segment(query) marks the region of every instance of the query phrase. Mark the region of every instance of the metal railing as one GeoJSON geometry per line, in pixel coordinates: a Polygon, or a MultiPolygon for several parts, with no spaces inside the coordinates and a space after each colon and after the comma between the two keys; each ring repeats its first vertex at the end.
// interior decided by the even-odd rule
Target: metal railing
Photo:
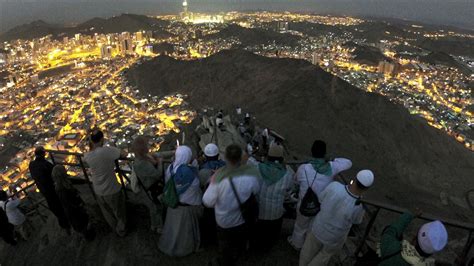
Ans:
{"type": "MultiPolygon", "coordinates": [[[[362,198],[360,202],[375,209],[371,214],[366,228],[365,229],[361,239],[353,255],[356,259],[365,245],[366,245],[366,241],[378,217],[381,210],[383,210],[398,214],[406,212],[406,210],[400,207],[382,202],[371,199],[362,198]]],[[[429,221],[438,220],[442,221],[445,225],[463,230],[468,232],[468,238],[461,253],[458,257],[455,262],[458,265],[465,265],[468,258],[467,257],[474,243],[474,224],[451,219],[441,219],[433,215],[427,214],[423,214],[415,218],[429,221]]],[[[95,199],[97,198],[92,187],[90,179],[87,170],[87,166],[83,160],[83,154],[65,151],[47,150],[53,163],[67,166],[80,167],[84,175],[84,178],[88,185],[95,199]],[[55,159],[55,155],[59,155],[72,156],[76,157],[77,162],[75,163],[66,162],[55,159]]],[[[125,180],[129,181],[127,175],[131,172],[120,168],[120,161],[126,161],[129,163],[134,160],[127,158],[125,159],[120,159],[115,162],[116,166],[116,171],[121,181],[122,189],[126,192],[125,180]]],[[[306,162],[298,161],[286,162],[294,168],[306,162]]],[[[342,183],[348,184],[348,180],[341,174],[338,176],[342,183]]],[[[17,193],[28,190],[26,187],[17,193]]],[[[165,160],[161,163],[170,163],[170,161],[165,160]]],[[[162,167],[163,173],[166,167],[162,167]]],[[[33,186],[35,184],[32,184],[27,187],[33,186]]]]}
{"type": "MultiPolygon", "coordinates": [[[[467,239],[461,254],[456,258],[455,265],[466,265],[468,257],[468,255],[474,244],[474,223],[464,222],[447,218],[441,218],[434,215],[424,213],[415,218],[418,219],[429,221],[439,220],[447,226],[467,231],[467,239]]],[[[366,228],[365,229],[361,239],[353,255],[353,257],[357,258],[365,245],[366,245],[366,241],[378,217],[381,210],[389,211],[390,212],[400,214],[407,212],[407,210],[398,206],[393,205],[375,200],[361,197],[360,202],[367,206],[373,207],[374,210],[371,214],[366,228]]],[[[308,162],[300,161],[290,161],[286,163],[291,166],[296,170],[298,166],[308,162]]],[[[347,185],[349,181],[344,175],[340,174],[336,177],[343,183],[347,185]]]]}

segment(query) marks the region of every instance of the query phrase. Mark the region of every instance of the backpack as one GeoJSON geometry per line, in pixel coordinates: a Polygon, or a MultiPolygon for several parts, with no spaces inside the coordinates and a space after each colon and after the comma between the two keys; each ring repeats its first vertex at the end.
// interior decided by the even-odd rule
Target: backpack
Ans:
{"type": "Polygon", "coordinates": [[[173,174],[173,167],[172,164],[170,170],[171,176],[167,183],[165,185],[162,199],[162,203],[166,206],[174,209],[178,206],[179,202],[179,197],[176,189],[175,184],[174,178],[175,174],[173,174]]]}
{"type": "Polygon", "coordinates": [[[319,212],[321,206],[318,198],[316,194],[312,189],[312,186],[317,176],[317,171],[314,177],[313,181],[310,185],[305,172],[306,179],[309,187],[308,188],[303,198],[302,199],[301,204],[299,210],[302,215],[308,217],[312,217],[316,216],[319,212]]]}
{"type": "Polygon", "coordinates": [[[232,190],[238,202],[241,213],[244,220],[247,225],[251,226],[255,224],[258,218],[259,211],[259,207],[258,202],[256,196],[252,193],[248,199],[244,202],[242,203],[238,195],[234,185],[231,177],[229,177],[229,181],[231,185],[232,190]]]}

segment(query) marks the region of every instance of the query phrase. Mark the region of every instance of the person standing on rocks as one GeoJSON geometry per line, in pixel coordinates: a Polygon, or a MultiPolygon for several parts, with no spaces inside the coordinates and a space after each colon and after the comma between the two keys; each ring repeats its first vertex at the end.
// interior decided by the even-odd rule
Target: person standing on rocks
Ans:
{"type": "MultiPolygon", "coordinates": [[[[249,234],[251,226],[244,218],[241,208],[243,204],[249,205],[249,200],[261,190],[258,181],[258,169],[254,166],[246,165],[242,165],[242,160],[243,152],[241,147],[233,143],[226,148],[226,159],[227,165],[219,170],[211,179],[211,183],[203,196],[203,202],[206,207],[211,208],[215,208],[215,217],[218,228],[218,233],[217,233],[219,249],[222,256],[220,263],[222,265],[235,265],[236,261],[244,251],[248,242],[249,234]]],[[[255,200],[254,204],[258,207],[258,203],[255,200]]]]}
{"type": "MultiPolygon", "coordinates": [[[[204,161],[200,164],[199,169],[199,175],[201,183],[201,187],[204,191],[209,185],[211,176],[214,175],[217,170],[225,166],[226,164],[224,161],[219,159],[219,149],[217,145],[213,143],[210,143],[205,146],[204,151],[204,161]]],[[[217,244],[217,226],[216,224],[214,208],[204,208],[203,215],[201,223],[201,228],[202,242],[203,246],[208,246],[213,244],[217,244]]]]}
{"type": "Polygon", "coordinates": [[[259,194],[259,214],[252,240],[252,248],[265,251],[270,249],[278,240],[282,226],[284,210],[283,203],[287,192],[293,183],[294,171],[288,166],[284,164],[284,151],[283,146],[273,143],[269,148],[266,161],[258,164],[260,174],[259,181],[261,188],[259,194]]]}
{"type": "Polygon", "coordinates": [[[92,173],[91,178],[93,188],[96,195],[99,206],[105,219],[114,232],[119,236],[122,237],[126,235],[126,209],[125,196],[117,179],[115,173],[115,161],[120,158],[126,158],[127,153],[115,147],[104,146],[104,135],[102,131],[98,130],[93,130],[89,138],[91,150],[85,154],[84,159],[87,164],[90,168],[92,173]]]}
{"type": "Polygon", "coordinates": [[[168,168],[165,174],[165,187],[164,198],[168,193],[167,189],[171,189],[175,190],[176,202],[175,206],[167,206],[166,217],[163,229],[163,233],[159,241],[158,248],[164,253],[170,256],[183,257],[199,250],[201,243],[199,221],[202,215],[202,194],[197,169],[191,165],[193,158],[192,150],[187,146],[181,145],[176,149],[174,161],[168,168]]]}
{"type": "Polygon", "coordinates": [[[80,196],[79,191],[75,188],[73,186],[70,180],[67,171],[63,165],[55,165],[52,172],[52,177],[54,181],[57,194],[59,198],[70,223],[73,229],[77,232],[83,235],[85,239],[89,241],[93,240],[95,236],[95,232],[89,226],[89,216],[85,208],[85,204],[80,196]]]}
{"type": "Polygon", "coordinates": [[[0,209],[0,238],[1,238],[7,243],[13,246],[17,245],[17,242],[15,238],[15,232],[14,227],[9,221],[7,216],[5,212],[1,207],[0,209]]]}
{"type": "Polygon", "coordinates": [[[406,213],[384,230],[381,240],[379,253],[380,257],[379,265],[384,266],[435,265],[435,260],[430,256],[436,253],[442,251],[446,245],[448,240],[448,234],[444,225],[439,221],[434,221],[423,225],[419,230],[417,236],[412,243],[403,239],[403,233],[411,222],[416,217],[410,213],[406,213]]]}
{"type": "Polygon", "coordinates": [[[300,209],[303,199],[308,192],[314,193],[318,198],[321,193],[334,179],[340,172],[350,169],[353,166],[351,160],[343,158],[337,158],[331,161],[325,159],[326,155],[326,142],[319,140],[315,140],[312,146],[311,151],[313,159],[310,160],[309,163],[303,164],[299,167],[295,176],[295,181],[299,187],[299,194],[296,213],[297,215],[292,235],[287,239],[291,246],[298,250],[302,248],[306,235],[308,229],[315,214],[308,216],[301,213],[300,209]],[[309,191],[310,188],[313,192],[309,191]]]}
{"type": "Polygon", "coordinates": [[[140,202],[148,208],[150,217],[150,229],[155,232],[162,233],[163,223],[161,215],[162,211],[161,205],[157,199],[158,195],[162,193],[164,185],[164,181],[162,173],[162,168],[161,159],[156,154],[149,151],[148,139],[144,136],[139,136],[132,142],[132,150],[135,155],[135,159],[133,163],[133,170],[143,186],[137,194],[138,201],[140,202]]]}
{"type": "Polygon", "coordinates": [[[210,177],[214,174],[216,170],[223,167],[226,163],[222,160],[219,159],[219,149],[217,145],[213,143],[210,143],[205,146],[204,151],[204,160],[199,166],[199,174],[201,181],[201,187],[208,187],[210,177]]]}
{"type": "Polygon", "coordinates": [[[46,153],[44,147],[37,147],[35,150],[35,159],[29,163],[29,169],[32,177],[35,182],[36,186],[40,192],[46,200],[48,206],[51,211],[57,218],[59,225],[69,233],[71,227],[68,220],[60,201],[57,195],[55,190],[54,183],[51,176],[54,165],[45,159],[46,153]]]}
{"type": "Polygon", "coordinates": [[[28,222],[26,217],[18,207],[21,203],[21,199],[15,198],[9,199],[8,195],[6,191],[0,190],[0,207],[6,214],[8,218],[8,222],[14,226],[16,232],[20,235],[23,240],[28,240],[28,231],[26,227],[28,222]]]}
{"type": "Polygon", "coordinates": [[[369,170],[362,170],[357,175],[355,179],[348,185],[344,185],[338,182],[332,182],[324,191],[320,193],[319,199],[321,203],[320,211],[312,222],[311,231],[308,232],[302,249],[300,255],[299,266],[324,266],[328,264],[332,256],[338,253],[342,248],[353,224],[358,224],[362,223],[365,212],[360,200],[362,195],[373,185],[374,179],[373,173],[369,170]]]}

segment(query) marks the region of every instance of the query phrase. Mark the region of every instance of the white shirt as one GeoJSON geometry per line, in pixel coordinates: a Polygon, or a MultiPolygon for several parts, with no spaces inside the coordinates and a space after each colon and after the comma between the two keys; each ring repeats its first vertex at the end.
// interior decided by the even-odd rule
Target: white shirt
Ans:
{"type": "Polygon", "coordinates": [[[5,211],[5,202],[4,201],[0,201],[0,206],[6,213],[9,222],[13,225],[21,225],[26,219],[25,215],[18,209],[18,207],[21,202],[19,199],[14,199],[10,200],[7,200],[6,209],[5,211]]]}
{"type": "Polygon", "coordinates": [[[321,209],[313,221],[312,226],[312,231],[316,238],[324,244],[324,245],[332,247],[342,247],[353,224],[360,224],[365,213],[362,204],[357,204],[358,197],[349,192],[348,187],[338,182],[333,182],[320,194],[319,199],[321,203],[321,209]]]}
{"type": "Polygon", "coordinates": [[[89,165],[92,174],[91,179],[95,193],[100,196],[105,196],[114,194],[120,192],[121,186],[116,178],[115,169],[115,160],[119,159],[121,154],[120,150],[118,148],[105,146],[103,147],[99,147],[85,154],[84,158],[85,162],[89,165]]]}
{"type": "Polygon", "coordinates": [[[306,192],[308,188],[312,183],[312,189],[316,194],[319,198],[319,194],[333,181],[335,176],[341,172],[351,168],[353,163],[348,159],[342,158],[337,158],[329,162],[332,169],[332,175],[328,176],[318,173],[317,176],[315,170],[310,163],[301,165],[298,169],[295,177],[296,181],[299,185],[299,196],[298,207],[306,192]],[[316,180],[314,180],[315,176],[316,175],[316,180]]]}
{"type": "MultiPolygon", "coordinates": [[[[203,197],[203,201],[204,205],[210,208],[215,208],[215,215],[217,224],[224,229],[238,226],[244,223],[244,220],[242,216],[238,202],[232,189],[229,178],[225,178],[220,183],[211,183],[203,197]]],[[[260,188],[257,178],[253,176],[239,176],[231,178],[239,198],[242,203],[246,201],[252,194],[257,195],[260,189],[260,188]]]]}

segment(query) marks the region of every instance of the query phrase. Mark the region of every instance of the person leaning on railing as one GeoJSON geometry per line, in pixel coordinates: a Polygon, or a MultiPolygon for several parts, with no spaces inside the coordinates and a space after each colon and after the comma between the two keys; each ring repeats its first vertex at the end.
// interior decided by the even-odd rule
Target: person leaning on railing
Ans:
{"type": "Polygon", "coordinates": [[[133,163],[133,170],[137,178],[143,187],[139,189],[138,193],[136,194],[137,200],[148,208],[150,216],[151,231],[162,233],[163,223],[161,215],[161,205],[157,199],[158,195],[162,193],[164,185],[164,180],[162,174],[162,166],[161,159],[154,153],[150,153],[149,149],[148,140],[145,136],[138,136],[133,142],[131,147],[133,152],[135,155],[135,159],[133,163]]]}
{"type": "Polygon", "coordinates": [[[330,161],[326,159],[326,143],[321,140],[315,140],[311,148],[312,159],[308,163],[300,165],[295,175],[295,181],[299,187],[299,192],[295,223],[292,235],[288,237],[288,241],[292,247],[299,251],[302,248],[307,232],[314,217],[301,212],[301,206],[303,200],[310,188],[318,198],[322,192],[335,178],[340,172],[350,169],[353,166],[351,160],[343,158],[337,158],[330,161]]]}
{"type": "Polygon", "coordinates": [[[320,195],[319,199],[321,203],[320,211],[312,222],[311,230],[307,234],[303,247],[301,251],[299,265],[302,266],[324,266],[328,264],[332,256],[341,251],[353,224],[358,224],[362,223],[365,212],[363,207],[360,201],[362,196],[367,190],[371,188],[374,182],[374,174],[369,170],[361,170],[356,176],[348,185],[344,185],[336,181],[332,182],[320,195]]]}
{"type": "Polygon", "coordinates": [[[197,169],[191,165],[193,158],[192,150],[187,146],[182,145],[177,148],[173,162],[166,171],[165,176],[166,185],[163,200],[164,204],[168,206],[162,234],[157,247],[164,253],[170,256],[176,256],[178,257],[185,256],[197,251],[200,247],[200,235],[199,220],[202,215],[202,194],[197,169]],[[172,194],[172,200],[167,196],[172,194]]]}
{"type": "Polygon", "coordinates": [[[94,229],[90,225],[89,220],[89,216],[86,210],[84,201],[82,199],[78,190],[74,188],[70,180],[67,171],[63,165],[55,165],[52,172],[52,177],[54,181],[57,194],[60,200],[66,215],[74,231],[82,234],[87,241],[92,241],[95,237],[95,233],[94,229]]]}
{"type": "Polygon", "coordinates": [[[399,219],[386,228],[383,232],[380,245],[378,252],[380,259],[379,265],[386,266],[392,266],[416,265],[420,266],[425,265],[435,265],[435,260],[429,256],[442,250],[443,250],[447,243],[448,239],[447,231],[444,225],[439,221],[434,221],[423,225],[419,230],[416,238],[415,238],[410,242],[403,239],[403,233],[411,222],[415,217],[415,215],[408,213],[404,213],[399,219]]]}
{"type": "Polygon", "coordinates": [[[40,146],[35,149],[35,159],[30,162],[29,168],[31,175],[34,180],[37,187],[45,199],[51,212],[56,216],[59,224],[69,235],[71,227],[66,216],[55,190],[54,183],[51,176],[52,170],[54,165],[45,159],[46,153],[44,148],[40,146]]]}
{"type": "Polygon", "coordinates": [[[104,135],[102,131],[98,130],[94,130],[90,135],[89,140],[91,150],[85,154],[84,159],[87,164],[90,168],[92,173],[91,178],[92,184],[94,191],[97,196],[97,200],[105,219],[114,232],[119,236],[122,237],[126,235],[126,209],[124,192],[121,190],[121,186],[117,180],[115,172],[115,161],[121,158],[127,158],[127,153],[115,147],[104,146],[104,135]]]}

